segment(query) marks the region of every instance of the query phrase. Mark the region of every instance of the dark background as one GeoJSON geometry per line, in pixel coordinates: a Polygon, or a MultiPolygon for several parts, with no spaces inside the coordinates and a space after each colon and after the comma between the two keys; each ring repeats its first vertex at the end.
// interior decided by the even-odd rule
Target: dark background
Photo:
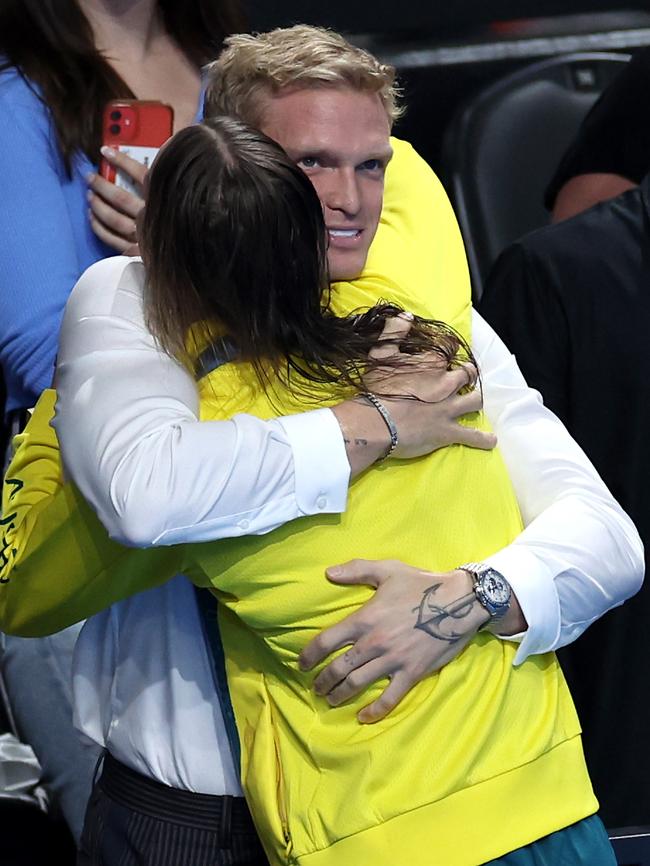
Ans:
{"type": "Polygon", "coordinates": [[[464,33],[491,21],[642,8],[641,3],[617,3],[612,0],[490,0],[404,0],[400,2],[385,0],[363,3],[353,0],[262,0],[243,0],[248,11],[252,28],[262,30],[299,22],[324,25],[348,33],[381,33],[393,35],[410,32],[419,36],[426,32],[438,38],[446,34],[464,33]]]}
{"type": "Polygon", "coordinates": [[[614,51],[629,53],[650,42],[650,7],[643,8],[638,0],[626,3],[607,0],[481,0],[377,0],[373,3],[361,3],[350,0],[243,0],[253,31],[301,22],[333,27],[397,68],[407,107],[407,113],[395,131],[398,136],[408,139],[446,182],[443,153],[444,132],[455,112],[485,86],[520,67],[551,56],[579,51],[614,51]]]}

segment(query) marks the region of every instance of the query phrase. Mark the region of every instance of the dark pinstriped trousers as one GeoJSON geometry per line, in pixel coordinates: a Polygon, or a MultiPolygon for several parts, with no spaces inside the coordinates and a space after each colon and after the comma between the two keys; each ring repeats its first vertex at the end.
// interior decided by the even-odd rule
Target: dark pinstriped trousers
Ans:
{"type": "Polygon", "coordinates": [[[222,797],[193,793],[171,788],[137,773],[106,754],[101,774],[94,786],[88,807],[76,866],[269,866],[245,802],[241,797],[222,797]]]}

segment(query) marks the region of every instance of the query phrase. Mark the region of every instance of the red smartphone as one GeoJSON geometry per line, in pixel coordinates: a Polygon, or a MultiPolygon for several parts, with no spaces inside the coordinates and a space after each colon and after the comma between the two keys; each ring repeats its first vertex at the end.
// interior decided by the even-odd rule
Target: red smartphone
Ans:
{"type": "MultiPolygon", "coordinates": [[[[161,145],[173,134],[173,110],[171,106],[161,102],[137,100],[111,100],[106,106],[103,113],[102,144],[124,153],[148,167],[151,163],[161,145]]],[[[114,169],[106,160],[102,159],[100,165],[100,174],[109,181],[132,192],[136,192],[130,177],[114,169]]]]}

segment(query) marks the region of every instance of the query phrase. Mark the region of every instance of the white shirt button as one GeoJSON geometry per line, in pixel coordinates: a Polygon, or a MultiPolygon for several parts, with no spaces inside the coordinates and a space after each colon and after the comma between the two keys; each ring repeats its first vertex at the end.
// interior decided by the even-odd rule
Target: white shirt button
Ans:
{"type": "Polygon", "coordinates": [[[242,519],[244,520],[239,521],[239,528],[245,531],[249,529],[250,523],[247,519],[242,519]]]}
{"type": "Polygon", "coordinates": [[[319,496],[316,501],[316,505],[318,509],[323,510],[327,505],[327,498],[324,496],[319,496]]]}

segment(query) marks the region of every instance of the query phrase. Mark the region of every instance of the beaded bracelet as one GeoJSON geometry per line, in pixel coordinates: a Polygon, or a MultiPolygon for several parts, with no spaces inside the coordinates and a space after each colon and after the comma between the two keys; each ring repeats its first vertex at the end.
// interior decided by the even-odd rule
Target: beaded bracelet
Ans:
{"type": "Polygon", "coordinates": [[[374,393],[370,392],[362,392],[360,395],[378,411],[386,425],[390,434],[390,443],[385,454],[378,458],[376,462],[382,462],[390,456],[398,445],[399,439],[397,428],[392,417],[387,409],[374,393]]]}

